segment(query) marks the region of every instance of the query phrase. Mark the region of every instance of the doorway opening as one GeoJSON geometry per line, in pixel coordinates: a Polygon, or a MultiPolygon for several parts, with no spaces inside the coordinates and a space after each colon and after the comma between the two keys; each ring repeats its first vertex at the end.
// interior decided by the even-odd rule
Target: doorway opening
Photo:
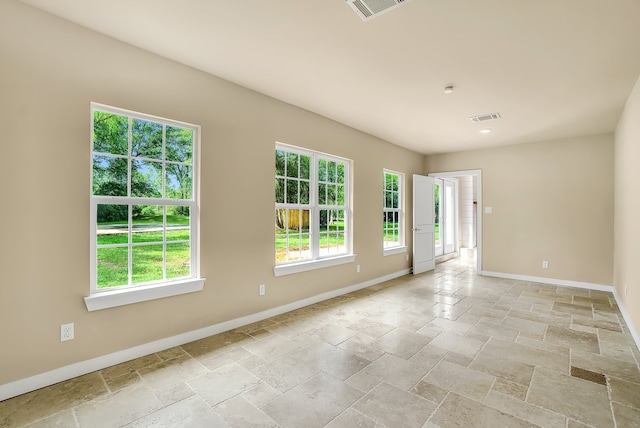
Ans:
{"type": "Polygon", "coordinates": [[[457,254],[459,246],[457,237],[458,233],[457,220],[459,203],[457,198],[458,190],[458,180],[455,178],[435,178],[434,191],[434,221],[435,243],[435,257],[441,259],[446,256],[451,256],[457,254]]]}
{"type": "Polygon", "coordinates": [[[466,170],[428,174],[435,179],[434,190],[434,210],[435,254],[437,261],[444,261],[455,257],[476,258],[477,272],[482,272],[482,170],[466,170]]]}

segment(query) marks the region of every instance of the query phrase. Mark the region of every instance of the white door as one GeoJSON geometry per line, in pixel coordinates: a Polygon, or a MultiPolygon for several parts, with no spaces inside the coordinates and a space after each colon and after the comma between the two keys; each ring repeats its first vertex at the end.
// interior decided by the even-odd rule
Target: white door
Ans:
{"type": "Polygon", "coordinates": [[[418,274],[435,269],[434,242],[434,178],[417,175],[413,175],[413,274],[418,274]]]}

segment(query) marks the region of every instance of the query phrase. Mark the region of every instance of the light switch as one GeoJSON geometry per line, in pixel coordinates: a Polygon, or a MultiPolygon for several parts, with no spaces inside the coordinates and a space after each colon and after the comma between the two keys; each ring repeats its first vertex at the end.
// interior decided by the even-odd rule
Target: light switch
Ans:
{"type": "Polygon", "coordinates": [[[485,207],[485,214],[491,214],[492,212],[492,207],[485,207]]]}

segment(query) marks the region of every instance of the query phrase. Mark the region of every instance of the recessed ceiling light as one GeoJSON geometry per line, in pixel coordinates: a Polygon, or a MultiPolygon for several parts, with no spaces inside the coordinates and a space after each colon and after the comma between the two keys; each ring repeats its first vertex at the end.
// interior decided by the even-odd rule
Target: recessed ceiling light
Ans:
{"type": "Polygon", "coordinates": [[[453,92],[454,87],[451,84],[450,86],[446,86],[444,89],[444,93],[447,94],[449,94],[453,92]]]}
{"type": "Polygon", "coordinates": [[[484,129],[483,129],[479,131],[480,133],[487,134],[492,132],[492,129],[488,128],[484,129]]]}

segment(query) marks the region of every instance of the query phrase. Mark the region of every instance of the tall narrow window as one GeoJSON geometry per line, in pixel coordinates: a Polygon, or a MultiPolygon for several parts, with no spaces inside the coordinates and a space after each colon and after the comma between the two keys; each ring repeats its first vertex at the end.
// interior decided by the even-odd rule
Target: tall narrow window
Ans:
{"type": "Polygon", "coordinates": [[[198,127],[99,105],[92,105],[92,171],[91,210],[92,224],[91,267],[92,275],[91,291],[93,295],[116,289],[131,289],[152,285],[167,285],[178,281],[197,277],[197,224],[195,146],[198,127]]]}
{"type": "Polygon", "coordinates": [[[384,169],[383,174],[384,185],[383,190],[383,246],[385,250],[396,249],[403,248],[402,219],[403,221],[402,202],[402,174],[384,169]]]}
{"type": "Polygon", "coordinates": [[[349,223],[350,212],[349,203],[349,160],[277,143],[275,152],[275,241],[276,267],[303,262],[312,262],[351,254],[349,223]]]}

